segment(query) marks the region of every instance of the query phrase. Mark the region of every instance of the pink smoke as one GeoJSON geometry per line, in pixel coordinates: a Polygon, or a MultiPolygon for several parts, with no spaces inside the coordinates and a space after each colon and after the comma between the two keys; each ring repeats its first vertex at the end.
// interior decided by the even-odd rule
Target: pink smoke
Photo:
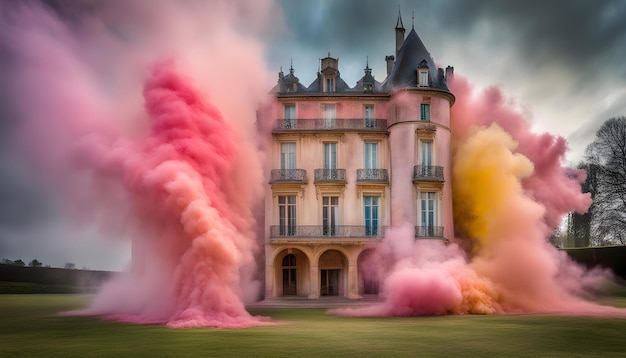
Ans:
{"type": "Polygon", "coordinates": [[[243,327],[261,324],[259,320],[248,315],[242,300],[240,269],[254,264],[253,254],[256,248],[250,219],[242,220],[242,213],[234,210],[224,185],[233,178],[234,163],[241,154],[232,130],[215,107],[206,103],[188,81],[175,71],[171,62],[156,66],[146,83],[144,90],[146,111],[151,119],[149,136],[142,140],[116,143],[111,147],[90,148],[93,141],[86,142],[79,150],[88,166],[96,162],[103,174],[117,177],[127,187],[135,209],[132,217],[151,226],[150,237],[144,235],[133,238],[140,249],[150,246],[149,257],[143,250],[137,257],[145,266],[136,268],[149,276],[145,269],[153,259],[173,269],[169,278],[159,281],[148,291],[142,287],[138,290],[126,286],[125,300],[141,299],[160,308],[156,312],[132,311],[121,315],[117,306],[111,307],[110,297],[105,295],[106,300],[97,299],[87,313],[111,314],[114,319],[138,323],[149,322],[166,323],[172,327],[214,326],[219,327],[243,327]]]}
{"type": "Polygon", "coordinates": [[[262,198],[263,172],[255,123],[256,111],[271,85],[259,39],[249,33],[266,33],[276,9],[270,1],[169,2],[131,2],[95,3],[90,6],[70,5],[68,19],[63,16],[35,3],[14,5],[3,26],[3,39],[16,61],[7,75],[15,94],[15,110],[20,117],[19,137],[25,152],[53,190],[58,191],[73,222],[86,225],[99,222],[103,234],[114,240],[129,238],[133,244],[133,268],[105,284],[90,307],[76,314],[98,315],[125,322],[166,324],[171,327],[191,327],[206,326],[235,328],[270,324],[265,319],[249,315],[243,301],[257,299],[260,287],[255,257],[260,251],[255,231],[256,219],[252,209],[262,198]]]}
{"type": "Polygon", "coordinates": [[[532,161],[534,168],[533,174],[522,181],[525,193],[545,207],[545,222],[552,228],[556,228],[561,222],[562,216],[574,210],[580,213],[586,212],[591,203],[590,195],[581,193],[580,185],[585,179],[584,171],[562,167],[568,145],[564,138],[547,133],[538,134],[532,132],[530,119],[526,115],[515,110],[515,103],[506,97],[498,87],[492,87],[477,95],[469,81],[461,76],[455,75],[450,82],[450,90],[456,95],[456,101],[451,110],[451,128],[457,143],[466,140],[474,128],[488,126],[492,123],[496,123],[512,136],[518,144],[517,152],[522,154],[532,161]]]}
{"type": "Polygon", "coordinates": [[[468,81],[456,75],[449,85],[456,98],[452,111],[455,231],[463,235],[447,245],[437,242],[419,241],[408,247],[413,238],[404,230],[389,230],[379,250],[378,258],[368,262],[379,269],[378,276],[385,277],[382,293],[384,303],[365,308],[332,310],[336,314],[354,316],[401,316],[455,314],[542,313],[606,315],[626,315],[625,310],[602,306],[587,300],[610,275],[602,271],[586,271],[552,246],[547,239],[566,213],[573,211],[585,212],[591,202],[588,194],[581,194],[580,184],[584,179],[584,173],[562,167],[567,146],[564,139],[553,135],[532,133],[526,116],[514,110],[514,103],[508,102],[500,90],[494,87],[477,94],[468,81]]]}

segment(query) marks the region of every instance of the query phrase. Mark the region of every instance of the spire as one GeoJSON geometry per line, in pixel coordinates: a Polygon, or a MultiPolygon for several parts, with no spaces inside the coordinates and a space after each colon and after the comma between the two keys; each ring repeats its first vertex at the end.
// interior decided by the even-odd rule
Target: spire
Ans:
{"type": "Polygon", "coordinates": [[[293,58],[291,58],[291,62],[289,71],[292,76],[294,74],[293,63],[293,58]]]}
{"type": "Polygon", "coordinates": [[[412,30],[414,30],[414,10],[412,13],[412,30]]]}
{"type": "Polygon", "coordinates": [[[404,41],[405,28],[404,27],[402,21],[400,10],[400,6],[398,6],[398,16],[397,23],[395,29],[396,51],[396,59],[398,54],[398,53],[404,41]]]}
{"type": "Polygon", "coordinates": [[[374,91],[375,87],[375,80],[371,73],[371,69],[369,67],[369,56],[367,56],[366,59],[366,67],[364,70],[365,74],[359,82],[362,84],[363,88],[363,92],[368,93],[370,93],[374,91]]]}
{"type": "Polygon", "coordinates": [[[369,56],[366,56],[366,68],[364,70],[366,75],[371,75],[371,68],[369,68],[369,56]]]}
{"type": "Polygon", "coordinates": [[[400,29],[404,30],[403,22],[402,21],[400,9],[400,5],[398,5],[398,16],[397,23],[395,29],[400,29]]]}

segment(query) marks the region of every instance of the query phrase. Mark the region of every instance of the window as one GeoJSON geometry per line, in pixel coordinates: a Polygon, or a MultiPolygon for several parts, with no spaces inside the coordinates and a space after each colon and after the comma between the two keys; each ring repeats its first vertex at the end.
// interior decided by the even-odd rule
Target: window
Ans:
{"type": "Polygon", "coordinates": [[[296,143],[280,143],[280,168],[284,170],[291,169],[296,169],[296,143]]]}
{"type": "Polygon", "coordinates": [[[337,235],[337,227],[339,220],[339,212],[338,201],[339,197],[335,196],[325,196],[322,198],[323,204],[323,211],[322,215],[323,223],[323,236],[333,236],[337,235]]]}
{"type": "Polygon", "coordinates": [[[295,105],[291,104],[288,104],[284,105],[284,128],[288,129],[291,128],[295,128],[295,105]]]}
{"type": "Polygon", "coordinates": [[[375,126],[374,111],[374,106],[372,105],[365,105],[364,107],[364,111],[365,127],[368,128],[374,128],[375,126]]]}
{"type": "Polygon", "coordinates": [[[333,170],[337,169],[337,143],[331,142],[329,143],[324,143],[324,169],[329,170],[333,170]]]}
{"type": "Polygon", "coordinates": [[[334,104],[324,104],[323,106],[324,124],[325,128],[334,128],[335,126],[336,110],[336,105],[334,104]]]}
{"type": "Polygon", "coordinates": [[[334,83],[334,78],[330,77],[327,77],[326,80],[326,91],[324,92],[335,92],[334,83]]]}
{"type": "Polygon", "coordinates": [[[364,142],[364,161],[365,169],[377,169],[378,143],[374,142],[364,142]]]}
{"type": "Polygon", "coordinates": [[[428,167],[432,166],[432,146],[434,144],[430,141],[420,141],[420,164],[424,167],[428,167]]]}
{"type": "MultiPolygon", "coordinates": [[[[437,209],[436,192],[420,192],[420,226],[426,228],[431,228],[437,225],[437,209]]],[[[432,231],[435,229],[422,229],[426,232],[432,231]]],[[[427,236],[434,236],[434,232],[426,235],[427,236]]]]}
{"type": "Polygon", "coordinates": [[[380,201],[378,196],[364,196],[364,208],[365,230],[365,236],[378,236],[379,209],[379,201],[380,201]]]}
{"type": "Polygon", "coordinates": [[[296,195],[292,196],[278,196],[279,214],[279,218],[280,236],[296,236],[296,195]]]}
{"type": "Polygon", "coordinates": [[[418,85],[423,87],[427,87],[428,85],[428,70],[426,69],[419,69],[418,72],[418,77],[419,75],[418,81],[418,85]]]}
{"type": "Polygon", "coordinates": [[[430,104],[426,103],[422,103],[421,105],[420,103],[420,120],[423,121],[430,121],[430,104]]]}

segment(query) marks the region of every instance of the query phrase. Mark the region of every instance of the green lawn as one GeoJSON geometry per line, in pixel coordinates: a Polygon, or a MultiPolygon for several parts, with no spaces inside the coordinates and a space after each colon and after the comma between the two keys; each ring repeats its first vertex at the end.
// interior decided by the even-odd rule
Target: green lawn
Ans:
{"type": "MultiPolygon", "coordinates": [[[[115,323],[88,317],[75,317],[59,316],[57,312],[83,307],[88,301],[88,295],[0,295],[0,356],[35,357],[83,357],[87,356],[146,357],[208,356],[213,357],[405,357],[428,356],[492,356],[501,357],[520,356],[579,357],[600,356],[609,357],[626,356],[626,319],[537,316],[461,316],[394,318],[346,318],[326,315],[324,309],[284,309],[274,308],[252,309],[252,314],[268,316],[284,325],[238,330],[198,329],[170,329],[159,326],[146,326],[115,323]]],[[[626,297],[615,297],[609,302],[626,308],[626,297]]]]}

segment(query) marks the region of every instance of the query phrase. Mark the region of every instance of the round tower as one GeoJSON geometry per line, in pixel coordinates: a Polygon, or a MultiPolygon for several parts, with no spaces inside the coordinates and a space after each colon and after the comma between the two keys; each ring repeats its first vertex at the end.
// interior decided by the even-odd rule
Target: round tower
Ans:
{"type": "MultiPolygon", "coordinates": [[[[436,67],[432,57],[413,28],[398,50],[395,63],[383,85],[383,89],[391,95],[388,115],[391,171],[391,226],[413,226],[416,239],[435,239],[448,240],[454,237],[451,182],[452,178],[450,109],[455,100],[454,95],[448,90],[445,71],[436,67]]],[[[399,33],[397,24],[396,29],[396,41],[399,33]]],[[[400,18],[397,23],[402,26],[400,18]]]]}

